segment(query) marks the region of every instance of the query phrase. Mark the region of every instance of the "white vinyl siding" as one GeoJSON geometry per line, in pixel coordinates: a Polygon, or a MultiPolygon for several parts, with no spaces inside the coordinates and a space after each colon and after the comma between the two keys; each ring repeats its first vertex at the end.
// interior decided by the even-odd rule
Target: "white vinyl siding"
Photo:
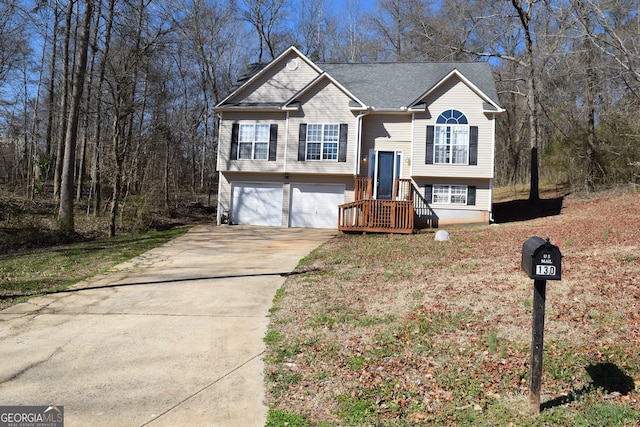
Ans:
{"type": "MultiPolygon", "coordinates": [[[[448,177],[492,178],[494,173],[493,168],[493,140],[495,133],[493,116],[483,113],[483,100],[470,88],[459,79],[454,77],[425,99],[427,103],[428,113],[416,113],[413,128],[413,139],[412,176],[448,177]],[[426,153],[427,125],[437,126],[435,121],[440,113],[453,108],[463,111],[468,120],[469,126],[478,126],[477,166],[468,166],[453,164],[437,164],[435,157],[433,166],[425,164],[426,153]]],[[[468,163],[468,145],[458,150],[458,158],[466,157],[465,165],[468,163]]]]}
{"type": "MultiPolygon", "coordinates": [[[[353,174],[355,156],[357,145],[356,141],[357,123],[355,114],[349,109],[349,97],[327,79],[320,82],[306,93],[299,99],[301,103],[301,110],[289,114],[290,119],[288,127],[288,143],[287,172],[295,173],[339,174],[337,175],[353,174]],[[346,144],[346,161],[296,161],[297,157],[300,131],[300,124],[307,124],[307,134],[309,124],[344,124],[348,125],[346,144]]],[[[332,155],[328,151],[327,156],[332,155]]]]}
{"type": "Polygon", "coordinates": [[[280,104],[285,100],[289,99],[305,87],[307,84],[318,76],[318,72],[311,67],[307,62],[298,57],[293,52],[275,65],[258,79],[249,84],[238,93],[228,100],[229,103],[240,102],[245,102],[261,104],[268,103],[280,104]],[[287,63],[293,59],[297,59],[299,66],[295,69],[291,69],[287,67],[287,63]]]}
{"type": "Polygon", "coordinates": [[[399,115],[370,114],[363,118],[362,135],[362,146],[360,158],[360,174],[365,176],[372,166],[370,162],[369,154],[372,150],[401,152],[403,161],[400,178],[410,178],[410,156],[413,150],[411,146],[412,128],[411,115],[399,115]]]}
{"type": "MultiPolygon", "coordinates": [[[[256,120],[256,114],[248,112],[224,112],[222,115],[223,119],[220,128],[220,141],[218,161],[218,170],[222,171],[243,172],[262,172],[275,173],[284,171],[284,160],[285,156],[284,143],[286,124],[286,113],[264,113],[259,115],[260,120],[256,120]],[[276,161],[254,161],[238,160],[240,153],[240,145],[238,142],[238,155],[233,160],[231,157],[232,133],[232,127],[234,123],[253,125],[278,125],[278,143],[276,161]]],[[[240,134],[238,139],[240,143],[240,134]]],[[[266,137],[268,142],[269,136],[266,137]]]]}

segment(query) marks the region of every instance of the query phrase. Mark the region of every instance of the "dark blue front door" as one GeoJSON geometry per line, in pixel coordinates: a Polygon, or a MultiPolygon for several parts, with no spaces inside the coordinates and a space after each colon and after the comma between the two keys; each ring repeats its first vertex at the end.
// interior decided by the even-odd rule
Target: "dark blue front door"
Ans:
{"type": "Polygon", "coordinates": [[[377,187],[377,199],[384,200],[391,200],[393,195],[394,168],[395,158],[395,152],[386,152],[382,151],[378,153],[377,187]]]}

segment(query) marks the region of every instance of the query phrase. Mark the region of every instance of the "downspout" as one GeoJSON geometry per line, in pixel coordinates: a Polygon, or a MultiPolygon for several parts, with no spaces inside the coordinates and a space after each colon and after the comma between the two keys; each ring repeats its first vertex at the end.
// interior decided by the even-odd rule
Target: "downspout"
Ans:
{"type": "Polygon", "coordinates": [[[216,160],[216,169],[218,172],[218,185],[217,208],[216,221],[217,225],[221,225],[221,216],[222,212],[221,201],[222,181],[221,177],[220,160],[220,149],[221,145],[220,140],[222,120],[222,113],[217,113],[218,119],[218,132],[217,139],[218,137],[216,160]]]}
{"type": "Polygon", "coordinates": [[[412,180],[413,178],[413,164],[415,141],[415,112],[412,112],[412,116],[411,137],[411,143],[410,162],[409,166],[410,168],[409,175],[412,180]]]}
{"type": "Polygon", "coordinates": [[[356,157],[354,167],[354,177],[358,176],[360,172],[360,167],[362,151],[362,140],[361,142],[362,134],[362,118],[367,115],[371,112],[368,106],[367,110],[356,117],[357,121],[357,144],[356,157]]]}
{"type": "Polygon", "coordinates": [[[496,114],[491,114],[492,122],[492,142],[491,165],[491,177],[489,185],[489,199],[488,203],[489,215],[489,222],[492,223],[494,222],[493,213],[493,184],[495,177],[495,148],[496,140],[495,142],[496,130],[496,114]]]}
{"type": "Polygon", "coordinates": [[[289,115],[290,115],[289,111],[286,111],[285,128],[285,137],[284,158],[284,163],[283,172],[286,177],[287,174],[287,155],[288,151],[289,129],[289,115]]]}

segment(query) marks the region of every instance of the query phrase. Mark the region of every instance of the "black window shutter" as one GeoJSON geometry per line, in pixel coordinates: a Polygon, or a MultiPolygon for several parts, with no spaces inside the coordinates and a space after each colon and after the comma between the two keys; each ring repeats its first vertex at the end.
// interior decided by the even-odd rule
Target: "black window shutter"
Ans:
{"type": "Polygon", "coordinates": [[[276,161],[277,147],[277,135],[278,125],[276,124],[271,124],[270,127],[269,151],[269,156],[268,160],[271,161],[276,161]]]}
{"type": "Polygon", "coordinates": [[[306,153],[306,142],[307,124],[303,123],[301,123],[299,127],[299,133],[298,156],[298,161],[305,161],[306,153]]]}
{"type": "Polygon", "coordinates": [[[426,157],[425,164],[433,164],[434,149],[435,127],[430,125],[431,126],[427,126],[427,130],[426,153],[426,157]]]}
{"type": "Polygon", "coordinates": [[[233,123],[232,128],[231,145],[230,160],[237,160],[238,154],[238,142],[239,128],[239,124],[237,123],[233,123]]]}
{"type": "Polygon", "coordinates": [[[467,201],[467,205],[476,205],[476,187],[474,186],[468,186],[467,201]]]}
{"type": "Polygon", "coordinates": [[[425,185],[425,201],[430,204],[430,202],[431,204],[433,199],[432,196],[433,186],[431,185],[425,185]]]}
{"type": "Polygon", "coordinates": [[[469,153],[469,165],[477,165],[478,159],[478,126],[471,126],[470,129],[469,153]]]}
{"type": "Polygon", "coordinates": [[[348,125],[349,124],[340,124],[339,139],[338,162],[346,162],[347,152],[348,125]]]}

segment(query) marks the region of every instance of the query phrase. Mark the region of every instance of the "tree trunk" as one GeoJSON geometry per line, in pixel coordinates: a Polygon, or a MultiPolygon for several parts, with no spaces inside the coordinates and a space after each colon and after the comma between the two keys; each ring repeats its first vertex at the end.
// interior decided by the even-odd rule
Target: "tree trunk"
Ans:
{"type": "Polygon", "coordinates": [[[586,66],[585,101],[585,108],[587,108],[587,134],[585,144],[586,167],[585,186],[588,192],[595,190],[595,177],[597,168],[595,126],[596,102],[596,96],[595,87],[597,78],[594,66],[594,58],[593,45],[590,39],[590,34],[591,28],[589,15],[585,9],[584,3],[581,0],[578,4],[578,9],[582,19],[585,30],[583,42],[584,56],[584,61],[586,66]]]}
{"type": "Polygon", "coordinates": [[[85,15],[79,42],[79,55],[73,83],[73,89],[69,113],[69,121],[67,130],[65,136],[65,144],[64,159],[61,179],[60,196],[60,213],[59,217],[60,225],[60,231],[65,235],[70,236],[75,232],[73,210],[74,201],[73,199],[75,163],[75,153],[79,115],[86,71],[89,36],[93,11],[93,0],[88,0],[86,3],[85,15]]]}
{"type": "Polygon", "coordinates": [[[530,191],[529,200],[531,203],[535,203],[539,201],[539,187],[538,148],[536,147],[531,147],[531,160],[530,183],[530,191]]]}
{"type": "MultiPolygon", "coordinates": [[[[80,150],[80,156],[78,168],[76,192],[76,201],[79,203],[82,197],[85,177],[86,161],[86,153],[88,141],[89,114],[84,114],[84,126],[85,132],[83,133],[82,144],[80,150]]],[[[94,70],[96,61],[96,49],[92,49],[91,62],[86,103],[86,108],[88,112],[91,106],[91,105],[94,70]]],[[[94,28],[94,32],[92,40],[92,46],[97,46],[98,40],[99,19],[94,28]]],[[[97,16],[99,17],[101,12],[101,4],[99,2],[97,16]]]]}
{"type": "Polygon", "coordinates": [[[112,27],[115,10],[115,0],[109,0],[109,9],[106,20],[105,29],[104,49],[100,65],[97,89],[96,111],[95,116],[95,143],[92,162],[91,183],[91,191],[93,203],[93,213],[96,217],[100,211],[101,203],[101,187],[100,158],[102,134],[102,90],[105,79],[106,66],[110,48],[112,27]]]}
{"type": "MultiPolygon", "coordinates": [[[[39,176],[39,160],[40,154],[37,148],[36,143],[38,133],[38,118],[40,103],[40,95],[43,82],[44,66],[39,68],[38,76],[38,80],[32,121],[30,157],[27,171],[28,175],[28,196],[30,200],[34,199],[39,176]]],[[[49,37],[49,32],[48,19],[45,27],[43,44],[41,58],[40,62],[44,65],[45,61],[47,45],[47,41],[49,37]]],[[[28,99],[27,92],[25,89],[25,100],[28,99]]]]}
{"type": "Polygon", "coordinates": [[[531,154],[531,176],[529,202],[535,203],[539,201],[539,182],[538,159],[537,153],[538,145],[538,127],[537,96],[535,80],[535,73],[533,43],[531,32],[531,17],[533,5],[532,1],[528,1],[528,6],[525,10],[520,0],[511,0],[520,20],[525,37],[526,57],[526,61],[529,73],[527,81],[527,102],[529,113],[529,126],[531,154]]]}
{"type": "Polygon", "coordinates": [[[119,176],[114,177],[113,188],[113,192],[110,209],[109,237],[114,237],[116,234],[116,223],[117,213],[119,201],[121,190],[121,166],[116,165],[115,173],[119,176]]]}
{"type": "MultiPolygon", "coordinates": [[[[145,4],[144,0],[140,0],[138,4],[138,17],[135,46],[133,51],[136,56],[125,68],[117,79],[121,80],[114,94],[113,119],[113,151],[116,164],[113,179],[114,183],[110,213],[109,237],[114,237],[116,232],[116,219],[124,181],[125,161],[129,153],[133,136],[134,118],[133,114],[137,89],[136,84],[138,78],[139,64],[141,57],[141,45],[145,4]],[[129,71],[128,66],[134,68],[129,71]]],[[[130,175],[133,171],[127,171],[130,175]]]]}
{"type": "Polygon", "coordinates": [[[55,97],[55,73],[57,57],[57,51],[56,47],[57,43],[57,36],[59,29],[60,12],[58,8],[57,1],[54,7],[54,24],[52,34],[51,50],[50,77],[48,88],[47,110],[48,108],[46,131],[46,147],[45,151],[47,156],[52,156],[52,146],[55,97]]]}
{"type": "Polygon", "coordinates": [[[169,165],[170,167],[170,138],[168,130],[164,135],[165,143],[164,180],[164,200],[165,210],[168,214],[170,210],[169,205],[169,184],[170,180],[169,176],[170,170],[169,165]]]}
{"type": "Polygon", "coordinates": [[[123,165],[123,157],[121,148],[120,148],[122,136],[122,126],[120,122],[119,111],[116,109],[113,120],[113,133],[112,140],[115,163],[115,167],[113,181],[113,191],[110,209],[109,237],[114,237],[116,234],[116,221],[117,213],[121,190],[121,185],[123,165]]]}
{"type": "Polygon", "coordinates": [[[63,80],[61,84],[62,90],[60,105],[60,122],[58,132],[58,143],[56,151],[56,158],[54,174],[54,198],[58,199],[60,195],[61,176],[62,178],[65,151],[65,147],[68,119],[67,113],[68,101],[69,83],[70,45],[73,8],[75,1],[68,0],[68,7],[65,25],[66,25],[65,32],[63,63],[63,80]]]}

